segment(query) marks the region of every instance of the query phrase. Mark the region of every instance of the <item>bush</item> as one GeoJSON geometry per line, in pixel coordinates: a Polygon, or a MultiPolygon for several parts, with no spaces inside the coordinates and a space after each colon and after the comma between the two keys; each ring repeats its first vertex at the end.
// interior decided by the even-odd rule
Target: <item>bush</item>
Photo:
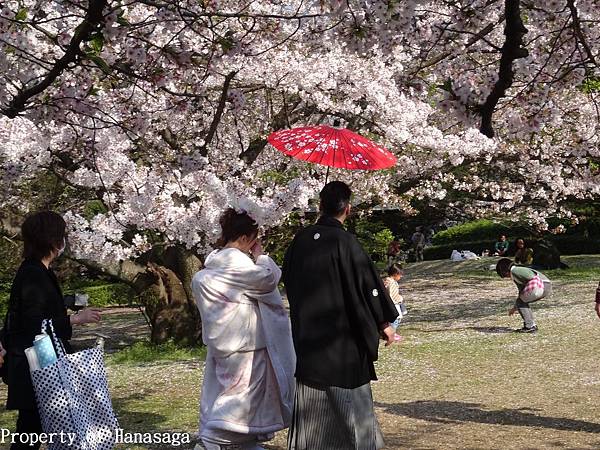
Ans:
{"type": "MultiPolygon", "coordinates": [[[[547,237],[556,247],[561,255],[596,254],[600,254],[600,238],[587,238],[580,236],[559,235],[547,237]]],[[[428,260],[443,259],[449,259],[453,250],[469,250],[479,255],[485,250],[492,250],[494,242],[489,240],[477,241],[457,242],[441,245],[436,245],[424,248],[424,258],[428,260]]],[[[529,238],[525,237],[528,247],[534,247],[537,240],[534,238],[529,238]]],[[[509,248],[509,255],[515,255],[514,242],[509,248]]]]}
{"type": "Polygon", "coordinates": [[[482,219],[454,226],[439,232],[434,235],[432,241],[434,245],[443,245],[455,243],[481,241],[488,240],[492,245],[496,241],[499,235],[505,234],[510,241],[517,237],[530,235],[531,231],[527,227],[505,222],[496,222],[486,219],[482,219]]]}
{"type": "Polygon", "coordinates": [[[135,297],[135,293],[131,287],[122,283],[107,283],[106,281],[98,280],[91,281],[89,280],[78,280],[74,282],[67,282],[64,287],[65,293],[84,293],[89,295],[89,305],[96,307],[104,307],[118,305],[128,305],[133,303],[135,297]]]}
{"type": "Polygon", "coordinates": [[[562,235],[560,236],[555,236],[550,239],[554,244],[560,253],[566,255],[589,254],[596,254],[600,253],[600,238],[596,237],[592,238],[588,238],[581,236],[576,236],[562,235]]]}
{"type": "Polygon", "coordinates": [[[356,219],[355,228],[356,236],[367,254],[375,261],[381,261],[385,259],[389,243],[394,240],[394,236],[391,230],[385,227],[383,223],[379,221],[371,221],[370,217],[356,219]]]}
{"type": "Polygon", "coordinates": [[[11,282],[2,281],[0,284],[0,328],[3,326],[5,315],[7,311],[10,294],[11,286],[11,282]]]}
{"type": "MultiPolygon", "coordinates": [[[[96,280],[79,279],[66,282],[63,286],[63,294],[80,293],[85,293],[89,295],[89,305],[96,307],[104,307],[120,305],[129,305],[133,303],[135,298],[135,293],[131,287],[122,283],[109,283],[104,280],[96,280]]],[[[0,327],[2,326],[8,306],[12,281],[0,281],[0,327]]]]}
{"type": "Polygon", "coordinates": [[[280,267],[283,263],[284,257],[288,247],[291,243],[295,235],[301,228],[307,224],[305,218],[300,216],[297,212],[293,212],[280,226],[268,230],[264,241],[265,249],[273,259],[280,267]]]}
{"type": "Polygon", "coordinates": [[[424,252],[424,259],[428,260],[449,259],[453,250],[459,250],[457,251],[469,250],[479,255],[485,250],[493,250],[493,243],[488,240],[484,241],[459,242],[441,245],[437,245],[425,247],[424,252]]]}
{"type": "Polygon", "coordinates": [[[8,305],[8,303],[12,281],[19,266],[21,260],[22,246],[21,244],[3,237],[0,237],[0,327],[2,326],[8,305]]]}

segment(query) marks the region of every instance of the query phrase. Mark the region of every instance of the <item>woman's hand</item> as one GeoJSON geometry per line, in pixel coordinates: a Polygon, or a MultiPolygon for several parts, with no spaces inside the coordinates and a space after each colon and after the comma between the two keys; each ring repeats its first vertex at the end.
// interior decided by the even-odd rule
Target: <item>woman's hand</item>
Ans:
{"type": "Polygon", "coordinates": [[[90,308],[85,308],[77,313],[70,316],[70,321],[72,325],[80,325],[88,323],[98,323],[101,319],[100,309],[90,308]]]}
{"type": "Polygon", "coordinates": [[[251,253],[254,258],[256,258],[264,254],[264,250],[263,250],[261,242],[258,240],[256,240],[256,241],[250,250],[251,253]]]}

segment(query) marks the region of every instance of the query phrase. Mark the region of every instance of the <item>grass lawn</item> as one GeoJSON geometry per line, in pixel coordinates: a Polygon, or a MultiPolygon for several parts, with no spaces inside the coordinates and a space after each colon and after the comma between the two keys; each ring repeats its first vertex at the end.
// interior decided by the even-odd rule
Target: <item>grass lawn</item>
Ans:
{"type": "MultiPolygon", "coordinates": [[[[546,273],[554,282],[554,297],[534,304],[533,308],[540,331],[535,335],[521,335],[510,331],[521,326],[520,318],[505,315],[517,295],[511,281],[498,278],[494,272],[483,270],[495,262],[493,258],[465,262],[433,261],[409,265],[400,284],[410,312],[399,331],[405,338],[403,344],[381,349],[377,369],[379,380],[373,384],[376,411],[389,449],[600,449],[600,320],[594,316],[593,298],[600,275],[600,256],[564,257],[571,269],[546,273]]],[[[144,339],[147,329],[143,318],[134,308],[110,310],[99,332],[108,336],[107,346],[115,350],[107,358],[113,402],[125,431],[196,431],[198,416],[198,399],[202,376],[203,351],[181,351],[168,346],[155,350],[142,343],[131,345],[144,339]]],[[[1,412],[0,427],[14,429],[14,413],[1,412]]],[[[274,449],[285,449],[286,432],[281,432],[267,447],[274,449]]],[[[88,327],[77,338],[80,345],[90,343],[94,327],[88,327]]],[[[0,395],[2,402],[6,391],[2,389],[0,395]]]]}

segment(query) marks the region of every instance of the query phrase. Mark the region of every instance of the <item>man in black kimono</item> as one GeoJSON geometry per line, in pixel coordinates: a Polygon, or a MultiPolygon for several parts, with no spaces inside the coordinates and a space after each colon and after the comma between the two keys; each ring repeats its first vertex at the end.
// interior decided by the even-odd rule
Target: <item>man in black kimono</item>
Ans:
{"type": "Polygon", "coordinates": [[[283,267],[283,277],[289,302],[294,344],[297,358],[294,415],[289,433],[288,448],[292,450],[338,449],[373,450],[383,447],[383,440],[374,414],[370,382],[376,378],[373,362],[377,360],[380,337],[390,345],[394,338],[394,331],[389,325],[398,315],[396,308],[387,294],[377,270],[355,236],[344,230],[343,223],[349,214],[351,190],[345,183],[335,181],[327,184],[320,193],[321,216],[317,223],[300,231],[287,250],[283,267]]]}

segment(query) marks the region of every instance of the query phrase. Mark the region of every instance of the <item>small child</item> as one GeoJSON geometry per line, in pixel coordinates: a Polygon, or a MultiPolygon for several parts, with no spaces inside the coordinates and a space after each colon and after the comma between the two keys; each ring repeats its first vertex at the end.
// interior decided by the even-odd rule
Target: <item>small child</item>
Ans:
{"type": "MultiPolygon", "coordinates": [[[[395,305],[399,315],[395,322],[390,325],[396,330],[401,322],[402,317],[406,315],[407,313],[404,303],[403,296],[399,293],[398,282],[403,277],[403,272],[399,265],[394,263],[387,269],[388,276],[383,279],[383,283],[390,297],[395,305]]],[[[400,336],[395,340],[401,340],[400,336]]]]}
{"type": "Polygon", "coordinates": [[[529,334],[537,332],[538,328],[536,324],[529,304],[549,296],[552,292],[552,285],[549,279],[543,274],[530,268],[516,265],[508,258],[501,258],[496,265],[496,270],[499,276],[503,278],[511,278],[518,288],[519,294],[513,307],[507,313],[512,316],[518,311],[524,322],[524,327],[515,331],[529,334]]]}

